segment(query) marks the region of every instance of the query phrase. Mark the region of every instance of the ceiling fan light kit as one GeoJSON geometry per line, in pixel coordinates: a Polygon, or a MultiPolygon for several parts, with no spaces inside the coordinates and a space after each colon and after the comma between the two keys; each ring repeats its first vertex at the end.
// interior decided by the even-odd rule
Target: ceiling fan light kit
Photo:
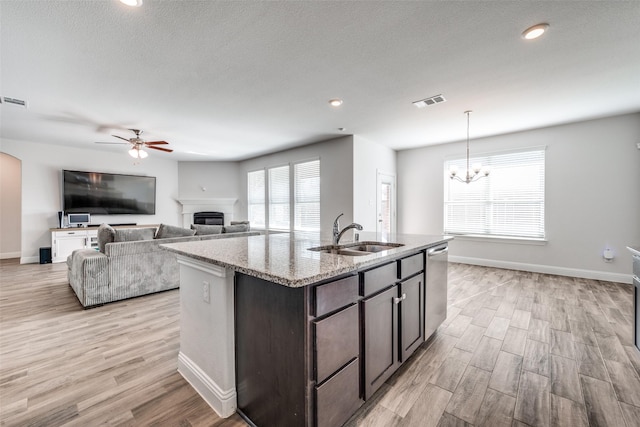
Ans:
{"type": "Polygon", "coordinates": [[[160,145],[168,145],[169,143],[165,141],[145,141],[139,137],[143,131],[138,129],[128,129],[135,133],[135,137],[130,138],[126,138],[116,135],[112,135],[112,136],[127,142],[120,143],[108,142],[95,142],[101,144],[131,144],[131,148],[128,152],[131,157],[138,159],[143,159],[149,156],[148,154],[143,148],[153,149],[171,153],[174,150],[157,146],[160,145]]]}
{"type": "Polygon", "coordinates": [[[145,151],[139,148],[133,148],[128,151],[128,152],[131,157],[138,159],[143,159],[147,157],[148,157],[148,153],[145,151]]]}

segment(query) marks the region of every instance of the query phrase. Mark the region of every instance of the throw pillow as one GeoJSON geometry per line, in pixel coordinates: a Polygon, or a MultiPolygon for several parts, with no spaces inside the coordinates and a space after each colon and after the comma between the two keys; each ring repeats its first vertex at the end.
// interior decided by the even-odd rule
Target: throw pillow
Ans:
{"type": "Polygon", "coordinates": [[[109,225],[104,223],[98,227],[97,234],[99,251],[105,254],[105,244],[114,242],[115,236],[115,229],[109,225]]]}
{"type": "Polygon", "coordinates": [[[160,239],[176,237],[180,237],[191,236],[195,235],[196,230],[187,229],[180,227],[165,224],[161,224],[155,237],[156,239],[160,239]]]}
{"type": "Polygon", "coordinates": [[[140,241],[141,240],[153,240],[155,232],[155,228],[132,228],[128,229],[115,229],[115,237],[114,241],[117,242],[140,241]]]}
{"type": "Polygon", "coordinates": [[[223,232],[226,233],[246,232],[250,230],[248,224],[234,224],[236,225],[231,225],[225,226],[223,232]]]}
{"type": "Polygon", "coordinates": [[[223,226],[221,225],[208,225],[196,224],[192,224],[191,229],[195,230],[195,235],[205,235],[218,234],[222,233],[223,226]]]}

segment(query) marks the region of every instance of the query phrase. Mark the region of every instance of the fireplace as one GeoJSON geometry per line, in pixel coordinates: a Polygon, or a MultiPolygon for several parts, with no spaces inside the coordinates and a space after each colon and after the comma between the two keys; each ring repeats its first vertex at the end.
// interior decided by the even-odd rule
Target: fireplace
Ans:
{"type": "Polygon", "coordinates": [[[223,213],[223,219],[227,224],[235,219],[235,205],[238,199],[224,198],[201,198],[199,199],[179,199],[178,201],[182,206],[183,228],[189,228],[194,222],[194,213],[209,212],[223,213]]]}
{"type": "Polygon", "coordinates": [[[193,224],[218,225],[224,225],[224,212],[214,212],[208,211],[206,212],[197,212],[193,214],[193,224]]]}

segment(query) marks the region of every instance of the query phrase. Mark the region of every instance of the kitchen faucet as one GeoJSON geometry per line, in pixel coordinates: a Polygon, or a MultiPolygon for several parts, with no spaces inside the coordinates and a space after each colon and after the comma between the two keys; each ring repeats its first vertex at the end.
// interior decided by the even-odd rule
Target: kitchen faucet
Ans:
{"type": "Polygon", "coordinates": [[[335,220],[333,226],[333,245],[338,245],[340,239],[344,233],[350,229],[354,228],[358,230],[362,230],[364,228],[360,224],[352,223],[344,228],[345,229],[340,230],[339,219],[345,213],[341,213],[335,220]]]}

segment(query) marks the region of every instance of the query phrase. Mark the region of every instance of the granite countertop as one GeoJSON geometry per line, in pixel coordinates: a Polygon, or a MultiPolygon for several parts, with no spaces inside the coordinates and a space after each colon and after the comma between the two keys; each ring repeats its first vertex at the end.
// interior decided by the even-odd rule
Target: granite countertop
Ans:
{"type": "MultiPolygon", "coordinates": [[[[330,245],[332,241],[320,239],[318,233],[268,233],[263,235],[160,245],[164,249],[208,263],[227,268],[272,282],[291,287],[300,287],[343,274],[360,270],[385,261],[399,258],[429,247],[451,240],[451,236],[437,235],[407,235],[397,234],[383,240],[378,233],[360,232],[360,242],[381,241],[404,244],[404,246],[364,256],[354,256],[330,254],[307,250],[312,247],[330,245]]],[[[354,243],[349,240],[341,240],[340,245],[354,243]]]]}
{"type": "Polygon", "coordinates": [[[627,249],[629,249],[633,255],[640,256],[640,245],[636,245],[634,246],[628,246],[627,249]]]}

